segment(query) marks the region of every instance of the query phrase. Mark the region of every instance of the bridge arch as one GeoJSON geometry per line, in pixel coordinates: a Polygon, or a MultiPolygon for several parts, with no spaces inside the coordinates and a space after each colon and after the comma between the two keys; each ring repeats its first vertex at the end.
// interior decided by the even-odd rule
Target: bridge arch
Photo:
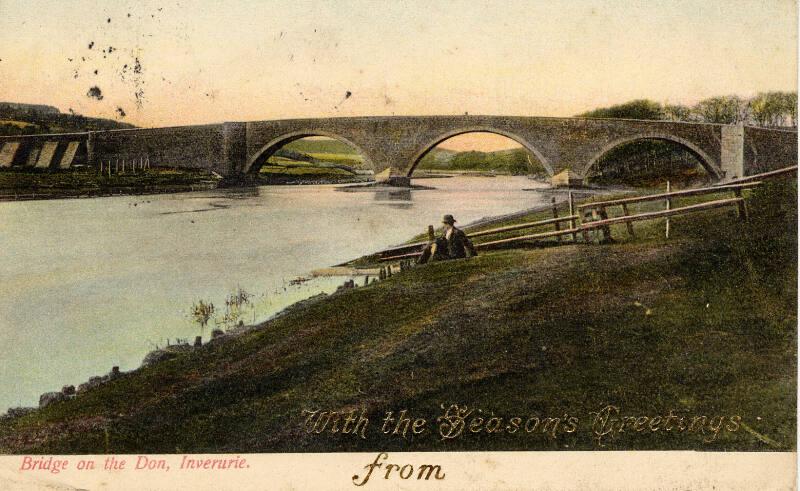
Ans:
{"type": "Polygon", "coordinates": [[[260,148],[256,153],[249,157],[243,170],[243,173],[257,172],[272,154],[285,145],[292,142],[303,138],[319,136],[334,139],[344,143],[357,150],[363,159],[365,164],[374,170],[375,166],[370,157],[361,147],[350,140],[337,134],[326,131],[316,130],[301,130],[284,134],[271,140],[260,148]]]}
{"type": "Polygon", "coordinates": [[[583,169],[583,177],[584,181],[588,178],[590,170],[598,163],[601,158],[609,152],[622,145],[636,141],[657,140],[673,142],[689,150],[698,160],[702,166],[714,179],[718,180],[722,179],[722,175],[719,166],[718,162],[711,157],[699,147],[690,141],[674,135],[663,133],[646,133],[620,138],[612,141],[596,152],[583,169]]]}
{"type": "Polygon", "coordinates": [[[523,138],[513,133],[490,126],[476,126],[452,130],[439,135],[425,144],[415,153],[407,170],[406,175],[410,177],[420,162],[431,150],[444,141],[456,136],[468,133],[490,133],[506,137],[517,142],[524,148],[535,156],[551,177],[554,173],[553,168],[541,152],[523,138]]]}

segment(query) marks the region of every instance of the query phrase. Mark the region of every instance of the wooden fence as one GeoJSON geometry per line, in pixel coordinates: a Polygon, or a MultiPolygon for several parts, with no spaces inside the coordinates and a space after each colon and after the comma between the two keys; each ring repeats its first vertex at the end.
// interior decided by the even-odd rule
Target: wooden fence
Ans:
{"type": "MultiPolygon", "coordinates": [[[[571,236],[571,242],[578,242],[578,234],[586,244],[590,242],[589,233],[600,233],[604,241],[611,240],[611,226],[625,223],[628,236],[635,237],[633,223],[646,220],[665,219],[665,235],[669,239],[671,217],[726,207],[736,207],[739,219],[748,220],[747,204],[743,196],[743,191],[754,188],[762,184],[762,180],[786,175],[797,172],[797,166],[793,166],[706,187],[672,191],[667,182],[667,192],[610,200],[596,201],[575,206],[572,193],[569,194],[569,211],[567,216],[559,216],[554,197],[552,206],[553,218],[495,228],[466,234],[469,238],[473,238],[553,225],[555,229],[479,243],[475,245],[476,249],[482,249],[554,237],[560,242],[571,236]],[[674,201],[687,197],[717,194],[731,192],[731,197],[718,199],[676,207],[674,201]],[[663,209],[653,211],[631,212],[631,207],[641,204],[661,201],[665,204],[663,209]],[[610,217],[608,211],[617,207],[621,208],[622,215],[610,217]],[[569,223],[567,229],[560,226],[565,223],[569,223]]],[[[432,226],[429,226],[429,241],[413,243],[384,250],[377,254],[379,261],[403,260],[417,257],[422,254],[422,250],[433,238],[432,226]]]]}
{"type": "Polygon", "coordinates": [[[580,227],[585,241],[589,242],[588,231],[598,230],[602,232],[603,240],[607,240],[611,238],[610,226],[622,223],[626,224],[627,232],[631,237],[635,237],[633,222],[663,218],[667,219],[665,230],[665,235],[669,238],[669,217],[729,206],[737,206],[740,219],[747,220],[746,204],[742,195],[743,190],[752,188],[762,184],[758,181],[735,184],[728,184],[710,187],[689,189],[620,199],[594,202],[582,204],[577,208],[583,211],[584,219],[580,227]],[[687,197],[722,193],[729,191],[733,192],[734,198],[720,199],[676,208],[672,205],[674,200],[687,197]],[[654,201],[664,201],[664,210],[644,212],[631,214],[629,205],[639,204],[654,201]],[[611,218],[607,215],[610,207],[621,207],[623,215],[611,218]]]}

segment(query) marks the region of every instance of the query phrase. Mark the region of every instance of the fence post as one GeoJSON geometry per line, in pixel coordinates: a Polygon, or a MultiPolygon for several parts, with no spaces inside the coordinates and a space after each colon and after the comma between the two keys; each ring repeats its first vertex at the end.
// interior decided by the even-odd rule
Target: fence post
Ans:
{"type": "MultiPolygon", "coordinates": [[[[738,216],[740,220],[747,221],[749,218],[746,203],[743,199],[738,204],[738,216]]],[[[736,188],[734,191],[735,196],[738,198],[743,198],[743,196],[741,188],[736,188]]]]}
{"type": "MultiPolygon", "coordinates": [[[[553,218],[556,219],[558,218],[558,210],[555,197],[551,197],[552,208],[553,218]]],[[[555,229],[556,231],[560,231],[560,224],[559,222],[555,222],[555,229]]],[[[560,235],[556,236],[558,242],[561,243],[562,239],[560,235]]]]}
{"type": "MultiPolygon", "coordinates": [[[[609,225],[605,225],[601,227],[602,229],[603,241],[607,241],[611,239],[611,233],[609,225]]],[[[598,210],[598,214],[601,220],[608,219],[608,215],[605,206],[600,206],[598,210]]]]}
{"type": "MultiPolygon", "coordinates": [[[[586,229],[582,227],[582,235],[584,243],[589,243],[589,233],[586,229]]],[[[582,226],[588,214],[584,209],[580,217],[581,223],[582,226]]],[[[592,217],[594,217],[594,211],[595,210],[591,209],[592,217]]]]}
{"type": "MultiPolygon", "coordinates": [[[[627,220],[626,225],[628,233],[631,237],[635,237],[632,222],[628,221],[627,220]]],[[[629,211],[627,205],[628,204],[623,203],[622,206],[624,216],[629,216],[629,211]]]]}
{"type": "Polygon", "coordinates": [[[119,174],[119,158],[115,159],[115,173],[119,174]]]}
{"type": "MultiPolygon", "coordinates": [[[[666,218],[665,233],[665,238],[669,240],[670,228],[670,221],[669,217],[666,218]]],[[[666,200],[665,209],[667,210],[671,210],[671,200],[669,195],[666,200]]],[[[666,193],[669,194],[671,188],[670,181],[666,181],[666,193]]]]}
{"type": "MultiPolygon", "coordinates": [[[[574,198],[572,191],[569,191],[568,194],[569,214],[571,216],[569,217],[574,217],[575,213],[574,198]]],[[[571,228],[574,230],[576,229],[576,218],[571,218],[570,223],[571,228]]],[[[577,233],[573,231],[572,236],[573,242],[577,242],[577,233]]]]}

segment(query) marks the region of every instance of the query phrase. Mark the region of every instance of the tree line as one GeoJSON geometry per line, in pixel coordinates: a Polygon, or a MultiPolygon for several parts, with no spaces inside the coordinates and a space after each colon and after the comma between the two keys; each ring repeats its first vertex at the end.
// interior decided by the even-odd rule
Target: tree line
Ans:
{"type": "Polygon", "coordinates": [[[595,109],[578,115],[580,117],[658,120],[728,124],[742,124],[767,127],[797,127],[797,92],[789,92],[773,91],[771,92],[762,92],[751,98],[743,98],[736,95],[718,96],[704,99],[691,106],[680,104],[664,104],[648,99],[639,99],[608,107],[595,109]]]}

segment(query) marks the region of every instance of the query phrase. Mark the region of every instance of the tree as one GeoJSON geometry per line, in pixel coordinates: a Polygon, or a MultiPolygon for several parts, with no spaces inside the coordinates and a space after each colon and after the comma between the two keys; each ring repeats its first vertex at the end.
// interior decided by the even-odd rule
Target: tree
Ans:
{"type": "Polygon", "coordinates": [[[756,123],[761,126],[785,126],[787,125],[796,126],[797,122],[797,92],[761,92],[751,99],[749,104],[751,112],[756,123]]]}
{"type": "Polygon", "coordinates": [[[648,99],[638,99],[621,104],[612,106],[605,108],[600,108],[577,115],[580,117],[601,118],[619,118],[630,119],[653,120],[661,120],[666,118],[663,109],[659,103],[648,99]]]}
{"type": "Polygon", "coordinates": [[[666,119],[673,121],[693,121],[695,118],[691,108],[689,106],[678,104],[673,105],[669,104],[665,104],[663,107],[663,112],[666,119]]]}
{"type": "Polygon", "coordinates": [[[693,107],[693,111],[703,122],[723,124],[734,124],[746,122],[749,116],[749,107],[747,103],[739,97],[734,95],[713,97],[700,101],[693,107]]]}

